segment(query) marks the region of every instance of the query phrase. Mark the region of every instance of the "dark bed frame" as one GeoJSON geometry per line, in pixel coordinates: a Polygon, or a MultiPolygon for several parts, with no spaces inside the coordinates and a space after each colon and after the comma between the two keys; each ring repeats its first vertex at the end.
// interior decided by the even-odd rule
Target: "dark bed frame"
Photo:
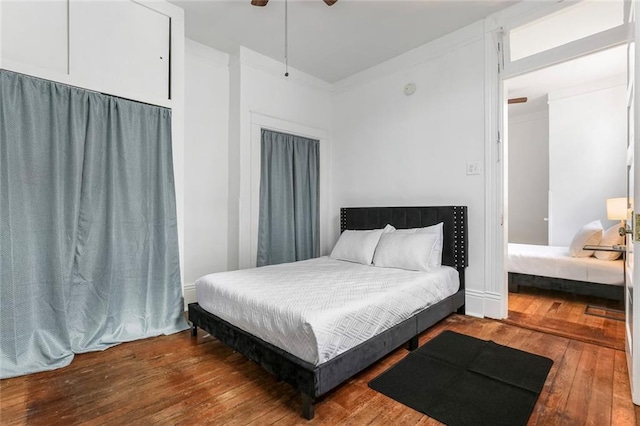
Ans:
{"type": "Polygon", "coordinates": [[[314,405],[316,400],[354,375],[406,343],[409,350],[418,348],[418,336],[431,326],[455,312],[464,313],[465,293],[465,268],[468,264],[467,235],[467,206],[443,206],[439,207],[392,207],[342,208],[340,212],[341,232],[347,229],[354,230],[380,229],[389,223],[399,229],[423,227],[444,222],[443,264],[458,269],[461,287],[458,292],[418,313],[414,316],[324,363],[315,365],[294,356],[285,351],[242,330],[201,308],[197,302],[188,305],[189,320],[192,324],[192,336],[197,336],[197,327],[204,329],[219,340],[260,365],[279,379],[289,383],[302,393],[302,416],[307,419],[314,418],[314,405]]]}
{"type": "Polygon", "coordinates": [[[597,297],[611,300],[620,301],[624,301],[624,286],[611,285],[549,277],[539,276],[508,272],[508,284],[509,292],[519,293],[521,287],[537,288],[548,290],[554,290],[569,293],[597,297]]]}

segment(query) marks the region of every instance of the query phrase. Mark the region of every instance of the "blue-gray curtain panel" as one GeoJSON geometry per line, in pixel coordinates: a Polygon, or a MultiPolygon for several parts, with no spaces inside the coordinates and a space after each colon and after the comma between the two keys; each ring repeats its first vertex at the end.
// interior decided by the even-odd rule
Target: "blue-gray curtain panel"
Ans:
{"type": "Polygon", "coordinates": [[[319,222],[319,141],[293,135],[261,129],[261,170],[257,266],[290,262],[318,257],[320,253],[319,222]]]}
{"type": "Polygon", "coordinates": [[[70,363],[75,353],[105,349],[118,343],[187,329],[183,313],[177,237],[177,227],[171,144],[171,118],[169,110],[124,100],[6,71],[0,71],[0,377],[4,378],[61,367],[70,363]]]}

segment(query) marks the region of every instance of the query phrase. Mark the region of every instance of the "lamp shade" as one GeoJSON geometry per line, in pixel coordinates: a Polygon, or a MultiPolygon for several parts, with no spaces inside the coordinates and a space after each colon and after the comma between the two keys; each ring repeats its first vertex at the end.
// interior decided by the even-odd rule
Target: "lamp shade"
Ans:
{"type": "Polygon", "coordinates": [[[626,196],[621,198],[611,198],[607,199],[607,218],[610,220],[627,220],[627,200],[626,196]]]}

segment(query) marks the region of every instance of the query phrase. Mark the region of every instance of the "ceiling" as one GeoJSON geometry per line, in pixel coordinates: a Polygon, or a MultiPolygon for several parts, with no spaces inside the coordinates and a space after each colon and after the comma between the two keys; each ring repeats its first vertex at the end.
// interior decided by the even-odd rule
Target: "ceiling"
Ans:
{"type": "Polygon", "coordinates": [[[546,109],[547,101],[547,95],[554,92],[626,74],[627,60],[627,45],[623,45],[568,61],[513,78],[506,81],[507,94],[509,98],[528,97],[527,103],[509,105],[509,115],[516,115],[528,114],[546,109]]]}
{"type": "MultiPolygon", "coordinates": [[[[396,0],[340,0],[330,8],[321,0],[289,0],[288,6],[289,24],[289,65],[323,80],[332,83],[371,67],[474,22],[518,2],[511,0],[416,0],[412,1],[396,0]]],[[[284,0],[271,0],[266,7],[250,6],[250,0],[172,0],[171,2],[185,9],[186,37],[219,50],[232,54],[238,51],[240,45],[284,63],[284,0]]]]}

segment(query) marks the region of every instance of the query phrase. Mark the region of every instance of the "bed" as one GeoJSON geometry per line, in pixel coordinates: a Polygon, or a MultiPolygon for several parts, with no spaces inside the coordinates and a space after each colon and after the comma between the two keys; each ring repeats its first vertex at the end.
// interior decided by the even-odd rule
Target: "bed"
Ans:
{"type": "Polygon", "coordinates": [[[467,208],[460,206],[440,207],[395,207],[343,208],[340,212],[341,231],[379,229],[390,224],[400,229],[425,227],[443,222],[443,268],[428,279],[434,281],[426,287],[434,287],[436,282],[442,281],[441,300],[426,307],[420,305],[421,296],[418,274],[405,271],[352,264],[326,258],[253,269],[208,277],[217,283],[217,290],[210,290],[199,282],[197,288],[198,302],[189,305],[189,319],[192,324],[192,335],[196,335],[199,326],[279,378],[295,387],[302,395],[302,416],[307,419],[313,418],[315,401],[352,376],[404,344],[411,350],[417,347],[418,335],[431,326],[454,312],[464,312],[464,272],[468,259],[466,243],[467,223],[467,208]],[[292,303],[286,285],[260,286],[261,280],[304,284],[316,280],[317,274],[335,278],[317,287],[306,288],[307,300],[292,303]],[[359,296],[344,288],[344,279],[354,286],[368,287],[374,301],[363,304],[359,296]],[[406,309],[397,311],[390,303],[389,282],[392,287],[400,286],[396,297],[406,309]],[[335,299],[347,300],[348,313],[336,313],[335,299]],[[371,286],[363,285],[374,270],[383,275],[373,279],[371,286]],[[246,293],[235,293],[236,283],[243,282],[247,286],[246,293]],[[241,309],[230,308],[231,299],[241,300],[241,309]],[[273,287],[274,295],[259,295],[266,287],[273,287]],[[281,303],[268,305],[268,298],[274,298],[281,303]],[[242,315],[233,315],[233,311],[243,311],[242,315]],[[319,317],[323,318],[317,325],[313,322],[319,317]]]}
{"type": "Polygon", "coordinates": [[[579,258],[570,256],[568,247],[516,244],[509,244],[507,266],[509,291],[518,292],[521,287],[531,287],[554,290],[615,300],[624,300],[624,261],[620,259],[613,261],[600,260],[594,257],[587,257],[579,258]]]}

